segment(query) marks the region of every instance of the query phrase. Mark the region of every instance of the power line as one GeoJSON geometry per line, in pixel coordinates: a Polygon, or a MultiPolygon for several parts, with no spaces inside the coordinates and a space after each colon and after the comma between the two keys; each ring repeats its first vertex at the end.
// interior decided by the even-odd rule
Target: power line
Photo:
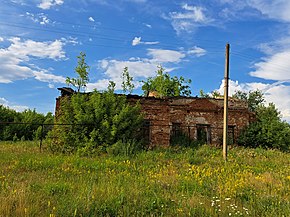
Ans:
{"type": "MultiPolygon", "coordinates": [[[[50,29],[45,29],[32,27],[28,27],[11,23],[12,24],[6,23],[1,23],[0,21],[0,25],[11,26],[19,28],[35,30],[37,31],[50,32],[64,34],[69,34],[75,36],[83,37],[96,38],[112,41],[127,42],[129,42],[129,40],[126,40],[115,38],[104,37],[93,34],[77,33],[69,31],[65,31],[57,29],[56,30],[50,29]]],[[[155,46],[159,46],[176,49],[176,46],[180,46],[180,44],[169,44],[159,43],[159,44],[155,46]]],[[[114,46],[105,45],[101,44],[93,44],[83,43],[86,44],[94,46],[111,47],[120,48],[124,48],[128,49],[128,47],[114,46]]],[[[216,47],[206,47],[209,48],[218,48],[216,47]]],[[[134,46],[136,47],[131,47],[135,49],[138,47],[134,46]]],[[[221,52],[219,51],[217,50],[217,52],[221,52]]],[[[21,36],[22,38],[24,37],[22,36],[21,36]]]]}
{"type": "MultiPolygon", "coordinates": [[[[0,22],[0,25],[5,26],[10,26],[18,28],[29,29],[37,31],[49,32],[61,34],[69,34],[75,36],[84,37],[88,37],[94,39],[108,40],[109,41],[124,42],[128,43],[129,41],[128,39],[124,39],[108,37],[101,35],[83,33],[83,32],[78,33],[70,31],[61,30],[56,28],[54,29],[40,28],[32,27],[28,27],[21,24],[9,23],[4,23],[0,22]]],[[[127,47],[129,46],[112,45],[102,44],[90,43],[82,42],[82,44],[89,45],[89,46],[106,47],[125,49],[127,50],[134,49],[141,49],[142,47],[140,46],[136,47],[136,46],[132,47],[134,46],[127,47]]],[[[235,56],[237,56],[243,59],[251,61],[255,61],[257,58],[250,55],[245,55],[239,52],[232,51],[231,53],[235,56]]],[[[161,43],[157,45],[157,46],[165,48],[169,48],[176,49],[176,46],[180,46],[180,44],[167,44],[161,43]]],[[[284,67],[284,66],[276,64],[271,63],[270,66],[276,67],[276,69],[285,70],[289,70],[284,67]]],[[[220,50],[207,50],[207,53],[222,53],[222,51],[220,50]]],[[[215,48],[219,48],[219,46],[213,47],[204,46],[208,49],[215,48]]],[[[205,41],[211,41],[209,40],[202,40],[205,41]]],[[[216,41],[212,41],[210,42],[214,42],[216,41]]],[[[19,36],[22,37],[23,39],[23,36],[19,36]]]]}

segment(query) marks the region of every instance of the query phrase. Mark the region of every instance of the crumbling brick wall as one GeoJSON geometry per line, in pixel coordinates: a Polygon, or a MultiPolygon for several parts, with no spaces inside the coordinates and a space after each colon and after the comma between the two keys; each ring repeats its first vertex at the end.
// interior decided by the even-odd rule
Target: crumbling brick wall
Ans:
{"type": "MultiPolygon", "coordinates": [[[[170,137],[172,133],[173,127],[176,124],[193,139],[198,139],[198,129],[203,127],[207,135],[207,142],[213,144],[218,145],[222,142],[223,122],[223,99],[200,98],[194,97],[173,97],[161,98],[128,96],[128,100],[132,102],[140,101],[145,119],[150,121],[150,145],[153,146],[159,145],[164,146],[168,146],[170,143],[170,137]]],[[[230,136],[232,136],[233,142],[235,142],[241,130],[249,124],[253,118],[253,113],[249,112],[247,104],[242,101],[232,99],[229,102],[229,113],[228,117],[229,131],[230,136]]]]}
{"type": "MultiPolygon", "coordinates": [[[[176,126],[182,129],[191,139],[198,139],[198,133],[200,129],[205,131],[207,135],[207,143],[218,145],[222,142],[223,122],[223,99],[188,97],[168,97],[162,98],[148,97],[144,97],[136,95],[127,95],[128,102],[134,104],[138,101],[140,102],[146,123],[148,140],[150,146],[169,146],[171,136],[176,126]]],[[[241,130],[255,120],[255,113],[249,112],[247,104],[243,101],[231,99],[229,101],[228,117],[229,133],[233,138],[233,142],[235,142],[241,130]]],[[[69,88],[58,88],[61,92],[61,96],[56,99],[56,115],[60,107],[60,102],[63,97],[68,97],[75,92],[69,88]]]]}

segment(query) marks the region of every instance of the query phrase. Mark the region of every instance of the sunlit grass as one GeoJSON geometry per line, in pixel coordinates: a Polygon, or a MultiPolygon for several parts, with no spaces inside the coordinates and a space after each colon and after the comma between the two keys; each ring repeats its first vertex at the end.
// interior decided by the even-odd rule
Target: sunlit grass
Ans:
{"type": "Polygon", "coordinates": [[[1,143],[0,144],[0,216],[159,216],[290,216],[290,154],[272,150],[235,148],[229,151],[228,162],[223,162],[220,149],[204,146],[197,150],[185,149],[171,149],[142,152],[133,157],[115,157],[106,155],[90,158],[84,158],[76,156],[53,155],[45,151],[39,152],[38,143],[1,143]]]}

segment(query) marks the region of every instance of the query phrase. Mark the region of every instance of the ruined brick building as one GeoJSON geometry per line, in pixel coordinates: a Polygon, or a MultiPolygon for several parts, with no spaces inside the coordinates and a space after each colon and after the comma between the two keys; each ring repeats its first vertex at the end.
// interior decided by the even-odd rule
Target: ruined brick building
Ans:
{"type": "MultiPolygon", "coordinates": [[[[145,119],[143,131],[143,135],[151,146],[154,145],[168,146],[172,137],[182,132],[192,139],[205,141],[205,143],[218,145],[222,142],[223,122],[223,99],[190,97],[167,97],[163,98],[147,97],[136,95],[127,95],[127,100],[132,103],[140,102],[145,119]]],[[[254,118],[254,114],[248,110],[247,102],[231,99],[229,100],[228,117],[228,134],[234,144],[241,130],[249,124],[254,118]]],[[[58,88],[61,92],[61,96],[56,99],[56,111],[58,110],[61,97],[73,94],[73,90],[69,88],[58,88]]]]}

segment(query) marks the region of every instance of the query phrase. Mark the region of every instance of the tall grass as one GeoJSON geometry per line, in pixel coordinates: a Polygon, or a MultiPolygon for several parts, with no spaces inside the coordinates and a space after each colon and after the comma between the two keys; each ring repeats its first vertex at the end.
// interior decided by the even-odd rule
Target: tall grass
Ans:
{"type": "Polygon", "coordinates": [[[86,158],[76,156],[52,155],[44,151],[40,153],[36,143],[15,143],[1,142],[0,147],[0,216],[145,216],[290,216],[290,154],[272,150],[235,148],[229,151],[228,162],[223,162],[220,149],[204,146],[197,150],[187,149],[165,149],[142,152],[133,157],[115,157],[108,155],[86,158]]]}

